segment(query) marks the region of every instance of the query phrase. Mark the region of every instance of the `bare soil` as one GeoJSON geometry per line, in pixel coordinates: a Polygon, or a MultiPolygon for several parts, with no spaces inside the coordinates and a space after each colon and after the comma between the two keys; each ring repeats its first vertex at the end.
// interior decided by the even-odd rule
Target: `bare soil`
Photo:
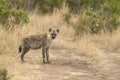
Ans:
{"type": "Polygon", "coordinates": [[[8,78],[11,80],[120,80],[120,56],[119,52],[113,53],[107,52],[109,51],[104,51],[104,55],[106,55],[106,57],[101,58],[103,59],[98,59],[98,60],[87,56],[80,53],[79,52],[81,51],[76,51],[76,49],[60,48],[54,48],[54,47],[50,49],[50,56],[51,64],[43,64],[42,61],[42,57],[41,52],[37,53],[39,52],[32,53],[28,52],[25,56],[25,63],[21,62],[20,58],[20,54],[1,54],[0,57],[5,57],[10,63],[9,67],[7,68],[8,72],[8,78]]]}

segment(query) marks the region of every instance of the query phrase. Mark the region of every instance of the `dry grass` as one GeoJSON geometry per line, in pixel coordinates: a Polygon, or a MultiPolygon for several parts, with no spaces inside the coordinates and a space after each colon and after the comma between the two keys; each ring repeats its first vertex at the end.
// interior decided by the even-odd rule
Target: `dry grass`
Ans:
{"type": "MultiPolygon", "coordinates": [[[[74,41],[74,31],[71,25],[68,25],[64,22],[63,21],[60,13],[58,12],[54,13],[52,14],[54,15],[51,15],[39,16],[35,14],[31,15],[29,15],[30,19],[30,23],[26,25],[22,26],[24,27],[15,26],[16,28],[12,31],[9,32],[4,30],[5,29],[0,28],[0,54],[10,53],[11,54],[16,54],[18,53],[18,49],[20,41],[24,36],[32,34],[36,34],[45,32],[50,28],[58,28],[60,29],[60,33],[57,38],[53,43],[53,46],[60,47],[72,48],[76,49],[76,52],[78,52],[73,54],[84,55],[85,55],[89,57],[102,57],[103,55],[103,51],[100,49],[104,49],[108,50],[113,51],[119,50],[120,45],[119,40],[120,42],[120,29],[114,33],[112,35],[108,33],[102,34],[103,33],[96,35],[85,35],[78,40],[76,41],[74,41]]],[[[0,63],[3,61],[0,57],[0,63]]],[[[6,65],[4,64],[0,64],[0,65],[6,65]]],[[[74,22],[74,18],[72,18],[73,20],[74,22]]]]}
{"type": "MultiPolygon", "coordinates": [[[[107,53],[119,51],[120,43],[120,29],[119,29],[115,32],[112,34],[108,33],[104,33],[92,35],[88,34],[84,35],[80,38],[76,40],[74,38],[74,30],[72,27],[72,25],[68,25],[64,22],[63,21],[60,12],[56,12],[51,15],[49,15],[39,16],[35,14],[29,15],[30,19],[30,23],[21,27],[17,26],[14,27],[16,28],[12,31],[7,31],[2,28],[2,26],[0,26],[0,68],[7,68],[8,72],[8,77],[12,79],[11,80],[21,80],[30,80],[31,78],[32,77],[37,76],[35,79],[37,80],[41,80],[39,78],[45,78],[46,79],[48,77],[43,77],[41,76],[46,76],[51,77],[52,75],[51,73],[54,71],[56,72],[53,75],[55,75],[60,72],[60,70],[64,70],[60,64],[60,62],[65,63],[64,60],[64,59],[68,59],[72,61],[71,59],[73,59],[73,62],[76,62],[77,58],[79,60],[78,63],[73,63],[66,65],[63,66],[67,68],[69,67],[71,69],[63,71],[62,71],[60,75],[58,74],[57,76],[65,77],[62,75],[66,73],[62,73],[64,72],[68,72],[69,73],[74,70],[74,66],[76,71],[75,74],[79,73],[80,70],[83,75],[85,73],[81,70],[84,69],[90,73],[84,77],[86,80],[91,74],[95,75],[98,74],[98,79],[101,75],[104,76],[109,75],[110,78],[111,76],[111,72],[114,74],[115,74],[115,77],[113,76],[112,78],[117,78],[116,77],[117,76],[119,78],[116,73],[113,73],[114,72],[118,70],[119,72],[119,62],[120,56],[117,54],[112,55],[107,53]],[[19,44],[22,38],[23,37],[27,35],[33,34],[37,34],[47,32],[49,28],[59,28],[60,30],[60,32],[58,36],[54,41],[51,48],[52,49],[55,51],[49,51],[54,54],[54,52],[56,54],[54,59],[59,60],[55,63],[57,64],[49,65],[47,66],[51,68],[51,70],[43,66],[45,65],[40,65],[38,66],[37,62],[35,63],[33,63],[29,61],[29,63],[22,64],[17,60],[19,56],[18,54],[18,50],[19,44]],[[68,58],[69,54],[72,55],[71,58],[68,58]],[[29,72],[30,70],[30,73],[27,73],[25,77],[24,73],[29,72]],[[91,73],[94,71],[98,71],[97,73],[91,73]],[[61,55],[56,53],[57,52],[63,54],[61,55]],[[37,66],[37,70],[32,70],[36,68],[37,66]],[[40,74],[36,74],[37,71],[40,74]],[[50,73],[49,75],[44,73],[50,73]],[[79,67],[79,70],[76,69],[79,67]],[[32,75],[31,77],[29,78],[30,75],[32,75]],[[61,69],[58,70],[58,67],[59,68],[61,69]],[[68,56],[64,55],[67,54],[68,56]],[[38,79],[36,79],[37,77],[38,77],[38,79]],[[40,68],[43,67],[42,69],[40,68]],[[14,57],[13,55],[14,53],[14,57]],[[60,59],[59,57],[60,55],[60,59]]],[[[77,18],[78,17],[73,17],[71,22],[75,22],[75,21],[77,18]]],[[[28,55],[29,57],[26,58],[32,58],[29,60],[33,59],[32,56],[28,55]]],[[[36,56],[34,58],[36,57],[38,61],[38,54],[36,54],[36,56]]],[[[31,53],[35,53],[32,51],[28,52],[31,53]]],[[[68,78],[72,75],[66,77],[68,77],[68,78]]],[[[94,79],[90,79],[88,80],[92,80],[94,79]]],[[[100,80],[103,79],[102,77],[100,80]]]]}
{"type": "Polygon", "coordinates": [[[13,53],[17,53],[18,49],[19,43],[22,38],[23,37],[27,35],[34,34],[45,33],[47,32],[49,28],[56,28],[60,29],[60,34],[57,40],[57,42],[58,42],[62,43],[60,45],[62,46],[63,45],[65,41],[62,39],[66,37],[67,38],[66,40],[70,38],[73,34],[73,28],[72,30],[71,26],[67,26],[63,21],[62,22],[61,15],[56,13],[54,16],[54,14],[52,15],[47,15],[43,17],[44,16],[39,16],[35,14],[36,15],[32,14],[34,15],[30,15],[30,23],[21,27],[17,26],[14,27],[16,27],[13,31],[9,31],[9,32],[3,29],[2,28],[1,26],[0,31],[0,35],[1,33],[0,37],[1,41],[0,42],[0,48],[1,46],[0,51],[2,53],[6,52],[13,53]]]}

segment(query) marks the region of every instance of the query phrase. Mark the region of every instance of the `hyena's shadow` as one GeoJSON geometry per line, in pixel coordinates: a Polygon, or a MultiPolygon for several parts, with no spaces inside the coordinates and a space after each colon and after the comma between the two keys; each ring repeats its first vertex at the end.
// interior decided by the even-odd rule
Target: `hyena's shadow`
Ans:
{"type": "MultiPolygon", "coordinates": [[[[49,60],[52,62],[47,64],[47,62],[45,65],[67,65],[71,64],[71,60],[69,58],[65,59],[63,55],[64,54],[55,56],[54,57],[55,53],[49,53],[53,55],[50,55],[51,59],[49,60]],[[61,57],[58,56],[63,56],[61,57]]],[[[42,54],[40,54],[36,52],[37,53],[30,53],[25,56],[25,61],[26,59],[25,63],[28,64],[26,63],[33,65],[33,64],[36,65],[44,65],[44,64],[42,61],[42,54]]],[[[20,59],[19,61],[24,64],[24,61],[23,63],[20,59]]],[[[33,50],[33,52],[34,52],[34,51],[33,50]]]]}
{"type": "MultiPolygon", "coordinates": [[[[51,60],[50,58],[51,63],[46,63],[46,64],[41,61],[42,59],[42,57],[37,55],[35,56],[34,56],[30,54],[24,58],[26,58],[26,60],[25,64],[33,65],[46,66],[50,66],[59,67],[57,66],[62,67],[69,67],[75,69],[89,70],[93,70],[92,69],[91,67],[87,67],[92,65],[88,62],[84,60],[73,59],[73,58],[65,56],[63,57],[57,57],[59,56],[55,57],[51,56],[51,60]]],[[[53,55],[55,55],[54,52],[53,55]]],[[[37,54],[39,53],[34,53],[37,54]]]]}

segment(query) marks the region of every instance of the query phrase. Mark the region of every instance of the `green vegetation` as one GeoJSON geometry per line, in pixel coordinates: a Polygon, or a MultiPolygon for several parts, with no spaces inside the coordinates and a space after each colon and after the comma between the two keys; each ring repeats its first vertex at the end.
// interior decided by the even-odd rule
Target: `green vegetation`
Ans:
{"type": "MultiPolygon", "coordinates": [[[[81,14],[80,17],[76,23],[75,22],[74,28],[77,35],[80,35],[82,33],[97,33],[101,31],[101,30],[105,32],[109,32],[107,31],[111,32],[115,31],[119,26],[120,22],[119,18],[120,10],[120,0],[113,0],[115,1],[111,0],[83,0],[85,1],[81,0],[75,0],[76,1],[80,1],[77,3],[80,3],[79,6],[81,3],[82,11],[78,13],[81,14]]],[[[70,0],[69,0],[67,1],[72,1],[73,4],[74,0],[70,0]]],[[[76,9],[79,8],[78,6],[76,9]]]]}
{"type": "Polygon", "coordinates": [[[7,77],[7,71],[4,69],[0,69],[0,80],[7,80],[6,75],[7,77]]]}
{"type": "Polygon", "coordinates": [[[38,10],[44,13],[51,12],[53,12],[54,8],[60,9],[62,6],[63,0],[32,0],[32,3],[34,10],[37,6],[38,8],[38,10]]]}
{"type": "Polygon", "coordinates": [[[39,12],[45,13],[52,12],[53,12],[53,11],[55,8],[60,9],[62,6],[62,4],[64,0],[9,0],[12,6],[16,8],[27,10],[29,11],[34,10],[37,8],[39,12]]]}
{"type": "Polygon", "coordinates": [[[0,0],[0,23],[5,26],[12,26],[16,24],[25,23],[29,22],[29,18],[28,17],[27,12],[24,11],[20,9],[16,9],[11,7],[9,2],[6,0],[0,0]]]}
{"type": "Polygon", "coordinates": [[[28,23],[29,21],[28,15],[26,11],[32,12],[33,11],[37,9],[37,11],[41,14],[46,13],[51,13],[55,10],[53,9],[60,9],[63,7],[63,3],[65,3],[65,4],[68,8],[69,9],[67,13],[62,13],[62,16],[61,16],[66,23],[69,24],[71,20],[72,14],[71,16],[71,12],[73,15],[79,15],[79,19],[76,22],[74,26],[75,31],[77,35],[81,34],[82,33],[99,33],[102,29],[105,33],[107,31],[112,32],[116,30],[119,26],[120,22],[119,18],[120,12],[120,0],[0,0],[0,23],[6,26],[18,24],[18,25],[21,24],[28,23]]]}
{"type": "Polygon", "coordinates": [[[67,4],[70,10],[70,12],[77,13],[79,13],[82,7],[82,0],[66,0],[66,4],[67,4]]]}
{"type": "Polygon", "coordinates": [[[83,14],[75,25],[74,28],[76,32],[77,35],[81,33],[87,32],[86,33],[88,32],[95,33],[97,33],[100,29],[99,28],[100,18],[99,13],[92,10],[94,9],[90,8],[87,8],[83,13],[83,14]]]}
{"type": "Polygon", "coordinates": [[[70,13],[63,13],[63,15],[62,16],[64,21],[67,22],[68,25],[70,23],[71,15],[70,13]]]}
{"type": "Polygon", "coordinates": [[[14,17],[14,19],[12,20],[14,24],[26,23],[30,21],[29,20],[28,16],[26,12],[22,10],[11,9],[10,12],[12,17],[13,15],[14,17]]]}

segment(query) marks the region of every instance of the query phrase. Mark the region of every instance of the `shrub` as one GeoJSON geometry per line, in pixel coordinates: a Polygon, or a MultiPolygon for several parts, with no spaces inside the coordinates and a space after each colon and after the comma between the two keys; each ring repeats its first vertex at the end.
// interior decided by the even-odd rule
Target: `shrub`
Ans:
{"type": "Polygon", "coordinates": [[[76,35],[80,35],[82,33],[97,33],[102,30],[105,32],[107,31],[112,32],[118,28],[120,23],[118,10],[114,10],[113,13],[110,8],[109,4],[104,4],[104,8],[102,5],[101,10],[97,11],[98,10],[93,10],[93,8],[88,7],[88,8],[84,10],[82,16],[81,15],[78,21],[77,21],[74,27],[76,34],[76,35]]]}
{"type": "Polygon", "coordinates": [[[63,13],[63,15],[62,16],[64,21],[67,22],[68,25],[70,23],[71,15],[68,13],[63,13]]]}
{"type": "Polygon", "coordinates": [[[9,26],[12,24],[18,24],[23,23],[21,24],[29,22],[29,19],[27,13],[25,11],[18,9],[17,9],[10,7],[10,3],[8,2],[6,1],[8,0],[0,0],[0,22],[2,25],[9,26]]]}
{"type": "Polygon", "coordinates": [[[101,16],[103,16],[105,20],[100,22],[105,25],[103,26],[104,25],[100,26],[103,27],[108,31],[112,32],[117,29],[119,24],[120,24],[119,16],[120,12],[120,0],[113,0],[115,1],[111,0],[111,1],[106,0],[102,5],[101,3],[101,16]]]}
{"type": "Polygon", "coordinates": [[[100,20],[99,13],[92,10],[94,9],[91,8],[87,8],[83,13],[82,18],[81,16],[75,25],[74,28],[77,35],[79,35],[81,33],[97,33],[99,30],[99,26],[100,20]]]}
{"type": "Polygon", "coordinates": [[[7,80],[6,75],[7,77],[7,71],[4,69],[0,69],[0,80],[7,80]]]}
{"type": "Polygon", "coordinates": [[[64,0],[33,0],[32,3],[33,8],[39,7],[38,8],[38,10],[44,13],[51,12],[53,12],[54,8],[60,9],[64,0]]]}
{"type": "Polygon", "coordinates": [[[21,24],[25,23],[28,23],[29,21],[29,20],[28,16],[26,12],[22,10],[11,9],[10,12],[12,17],[13,15],[14,19],[11,21],[15,24],[18,24],[23,23],[21,24]]]}
{"type": "Polygon", "coordinates": [[[117,29],[119,24],[120,24],[120,22],[118,18],[119,18],[119,15],[115,13],[113,13],[109,18],[107,22],[107,27],[106,25],[107,31],[108,29],[111,33],[112,31],[117,29]]]}
{"type": "Polygon", "coordinates": [[[9,16],[9,12],[8,8],[9,4],[4,0],[0,0],[0,23],[5,24],[8,20],[9,16]]]}
{"type": "Polygon", "coordinates": [[[66,4],[67,4],[70,10],[70,12],[76,13],[80,13],[81,9],[86,9],[84,8],[90,7],[94,9],[95,10],[100,9],[101,4],[104,3],[105,0],[66,0],[66,4]]]}
{"type": "Polygon", "coordinates": [[[81,8],[81,4],[82,6],[81,0],[66,0],[66,4],[67,4],[70,10],[70,12],[76,13],[80,13],[79,12],[81,8]]]}

